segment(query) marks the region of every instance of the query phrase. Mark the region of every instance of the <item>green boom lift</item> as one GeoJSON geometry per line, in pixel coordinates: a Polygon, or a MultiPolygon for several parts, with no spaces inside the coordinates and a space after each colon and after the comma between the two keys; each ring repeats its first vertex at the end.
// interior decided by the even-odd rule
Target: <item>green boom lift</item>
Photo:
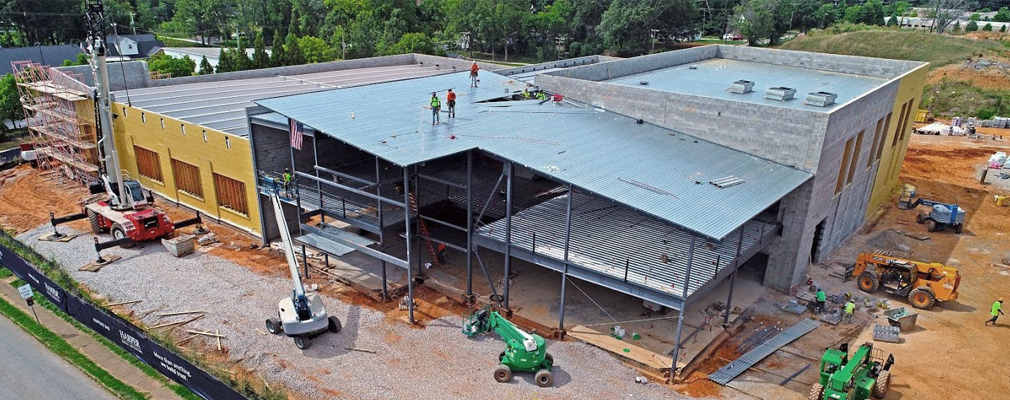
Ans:
{"type": "Polygon", "coordinates": [[[494,376],[497,381],[502,383],[509,382],[512,377],[512,373],[516,371],[535,373],[535,381],[538,386],[543,387],[550,386],[553,382],[551,371],[554,363],[552,355],[546,352],[546,343],[542,337],[533,333],[526,333],[495,311],[489,305],[470,316],[465,322],[462,329],[463,333],[469,337],[475,337],[493,330],[507,343],[507,349],[499,355],[499,365],[494,372],[494,376]]]}
{"type": "Polygon", "coordinates": [[[883,358],[883,352],[879,349],[873,349],[873,344],[868,342],[860,346],[849,358],[847,342],[843,344],[837,349],[828,349],[823,356],[820,365],[820,381],[812,386],[809,396],[809,400],[865,400],[870,398],[871,394],[875,398],[880,399],[884,398],[889,389],[891,378],[889,370],[894,361],[894,356],[889,354],[885,362],[883,358]]]}

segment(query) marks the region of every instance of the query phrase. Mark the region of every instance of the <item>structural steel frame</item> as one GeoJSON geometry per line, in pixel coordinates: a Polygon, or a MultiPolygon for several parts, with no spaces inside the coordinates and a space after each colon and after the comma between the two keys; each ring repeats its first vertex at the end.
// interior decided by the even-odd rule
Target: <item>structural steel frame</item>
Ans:
{"type": "MultiPolygon", "coordinates": [[[[332,236],[326,238],[355,249],[380,260],[382,265],[383,296],[388,300],[386,263],[407,269],[407,303],[409,321],[414,324],[414,279],[421,274],[421,256],[416,254],[422,240],[442,244],[449,248],[466,253],[466,285],[464,300],[470,305],[476,301],[473,290],[474,257],[491,289],[490,299],[509,312],[511,262],[513,257],[562,273],[558,331],[564,331],[566,281],[573,277],[635,297],[678,310],[671,371],[676,371],[684,325],[684,312],[692,298],[705,294],[726,278],[732,278],[726,307],[731,304],[737,269],[771,242],[779,229],[765,230],[764,223],[755,243],[743,249],[745,230],[741,227],[735,257],[724,265],[717,261],[714,273],[700,287],[689,293],[696,251],[697,234],[692,233],[687,258],[687,268],[681,293],[677,294],[629,282],[626,276],[622,279],[585,267],[571,260],[573,197],[579,189],[570,184],[563,184],[567,197],[564,220],[564,238],[563,256],[559,258],[518,245],[512,241],[513,203],[515,180],[515,167],[510,160],[503,160],[488,154],[482,154],[502,163],[502,173],[479,209],[475,209],[474,186],[474,152],[480,150],[466,150],[466,183],[460,183],[420,171],[418,164],[399,167],[400,172],[396,178],[383,182],[382,159],[374,155],[375,171],[374,181],[319,165],[317,138],[312,135],[313,166],[310,172],[297,171],[294,150],[291,149],[291,167],[295,179],[294,198],[284,200],[297,206],[299,222],[313,216],[330,217],[379,235],[379,249],[374,249],[332,236]],[[422,180],[466,191],[467,225],[462,226],[422,214],[420,200],[422,180]],[[327,211],[324,187],[337,192],[328,194],[346,207],[347,195],[359,196],[374,201],[378,224],[368,223],[342,213],[327,211]],[[504,241],[477,234],[477,229],[495,195],[504,183],[505,197],[505,234],[504,241]],[[503,293],[499,296],[487,268],[477,251],[480,247],[504,254],[503,293]],[[466,234],[465,246],[417,232],[411,226],[422,221],[431,222],[466,234]],[[388,233],[401,230],[406,246],[405,259],[386,254],[388,233]],[[402,200],[383,196],[381,187],[391,182],[402,185],[402,200]],[[321,172],[366,185],[360,188],[322,178],[321,172]],[[317,209],[303,213],[302,190],[308,194],[318,196],[309,207],[317,209]],[[386,206],[402,208],[403,227],[399,227],[400,217],[389,218],[386,206]],[[415,212],[411,206],[411,193],[415,194],[418,207],[415,212]]],[[[326,137],[346,145],[350,145],[332,137],[326,137]]]]}

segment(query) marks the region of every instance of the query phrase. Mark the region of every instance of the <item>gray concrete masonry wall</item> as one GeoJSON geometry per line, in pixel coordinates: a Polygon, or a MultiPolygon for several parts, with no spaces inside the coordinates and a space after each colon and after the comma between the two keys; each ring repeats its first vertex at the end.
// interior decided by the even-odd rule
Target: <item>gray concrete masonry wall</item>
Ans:
{"type": "MultiPolygon", "coordinates": [[[[115,91],[122,90],[126,88],[135,88],[146,87],[150,79],[150,75],[146,61],[129,61],[131,62],[113,63],[108,63],[108,71],[110,86],[110,91],[115,91]]],[[[90,65],[78,65],[80,66],[59,67],[58,70],[80,75],[81,82],[90,87],[95,87],[94,76],[90,65]]]]}
{"type": "Polygon", "coordinates": [[[579,66],[594,64],[600,62],[601,56],[590,56],[546,62],[542,63],[502,69],[494,71],[498,74],[505,76],[555,68],[569,68],[579,66]]]}
{"type": "MultiPolygon", "coordinates": [[[[620,59],[608,61],[546,73],[548,75],[592,81],[602,81],[628,75],[636,74],[672,66],[686,64],[718,56],[718,46],[703,46],[688,49],[661,53],[625,59],[620,59]]],[[[537,85],[543,87],[539,82],[538,76],[537,85]]]]}
{"type": "Polygon", "coordinates": [[[243,79],[269,77],[281,75],[294,75],[343,70],[374,67],[379,67],[415,64],[412,54],[398,55],[309,64],[240,71],[155,80],[149,82],[150,87],[166,86],[193,83],[199,83],[243,79]]]}
{"type": "Polygon", "coordinates": [[[719,57],[743,61],[757,62],[783,66],[797,67],[888,79],[892,79],[918,67],[922,62],[892,60],[876,58],[838,55],[821,53],[740,46],[727,46],[719,45],[719,57]]]}

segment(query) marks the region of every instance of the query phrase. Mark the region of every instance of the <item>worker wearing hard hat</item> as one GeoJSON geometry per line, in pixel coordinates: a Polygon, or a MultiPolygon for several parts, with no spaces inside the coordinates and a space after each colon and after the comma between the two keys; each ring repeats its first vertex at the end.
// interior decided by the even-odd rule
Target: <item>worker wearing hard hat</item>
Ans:
{"type": "Polygon", "coordinates": [[[471,87],[476,88],[479,81],[478,76],[479,67],[477,61],[473,61],[473,62],[470,69],[471,87]]]}
{"type": "Polygon", "coordinates": [[[1001,315],[1004,315],[1002,308],[1003,298],[1001,297],[992,305],[991,310],[991,319],[986,321],[986,325],[992,323],[995,327],[997,318],[1001,315]]]}
{"type": "Polygon", "coordinates": [[[843,319],[845,324],[851,324],[852,319],[854,310],[855,310],[856,306],[855,302],[850,298],[845,305],[844,310],[843,319]]]}

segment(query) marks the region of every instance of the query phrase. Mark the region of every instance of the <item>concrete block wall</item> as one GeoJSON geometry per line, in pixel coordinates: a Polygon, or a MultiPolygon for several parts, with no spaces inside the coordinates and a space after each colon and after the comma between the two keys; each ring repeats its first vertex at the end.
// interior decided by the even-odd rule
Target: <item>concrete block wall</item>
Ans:
{"type": "Polygon", "coordinates": [[[398,55],[319,63],[241,71],[156,80],[151,80],[148,86],[155,87],[194,83],[212,82],[242,79],[269,77],[281,75],[294,75],[362,68],[404,65],[410,65],[415,63],[412,54],[398,55]]]}
{"type": "MultiPolygon", "coordinates": [[[[128,88],[136,88],[147,87],[150,81],[150,74],[146,61],[129,61],[131,62],[113,63],[108,63],[108,73],[110,85],[110,91],[116,91],[128,88]]],[[[81,82],[90,87],[95,87],[95,82],[93,72],[89,64],[76,66],[59,67],[58,70],[75,74],[79,74],[81,78],[81,82]]]]}
{"type": "MultiPolygon", "coordinates": [[[[715,57],[718,55],[718,46],[702,46],[689,49],[667,52],[632,58],[607,61],[585,66],[569,68],[564,70],[546,73],[553,76],[572,78],[591,81],[601,81],[614,78],[641,73],[657,69],[678,65],[686,64],[715,57]]],[[[542,87],[538,77],[537,84],[542,87]]]]}
{"type": "Polygon", "coordinates": [[[719,57],[743,61],[757,62],[783,66],[806,68],[889,79],[895,78],[923,64],[920,62],[893,60],[865,57],[837,55],[821,53],[740,46],[728,46],[718,45],[719,51],[719,57]]]}
{"type": "MultiPolygon", "coordinates": [[[[547,91],[562,94],[570,98],[682,132],[729,147],[762,157],[809,172],[814,172],[817,168],[822,135],[827,124],[827,114],[795,109],[758,104],[728,101],[700,96],[683,95],[649,89],[562,77],[554,74],[543,74],[536,77],[536,84],[547,91]]],[[[601,67],[608,63],[599,63],[601,67]]]]}
{"type": "Polygon", "coordinates": [[[600,62],[602,56],[590,56],[554,61],[550,61],[542,63],[517,67],[502,69],[494,71],[498,74],[506,76],[541,70],[556,68],[569,68],[579,66],[594,64],[600,62]]]}

